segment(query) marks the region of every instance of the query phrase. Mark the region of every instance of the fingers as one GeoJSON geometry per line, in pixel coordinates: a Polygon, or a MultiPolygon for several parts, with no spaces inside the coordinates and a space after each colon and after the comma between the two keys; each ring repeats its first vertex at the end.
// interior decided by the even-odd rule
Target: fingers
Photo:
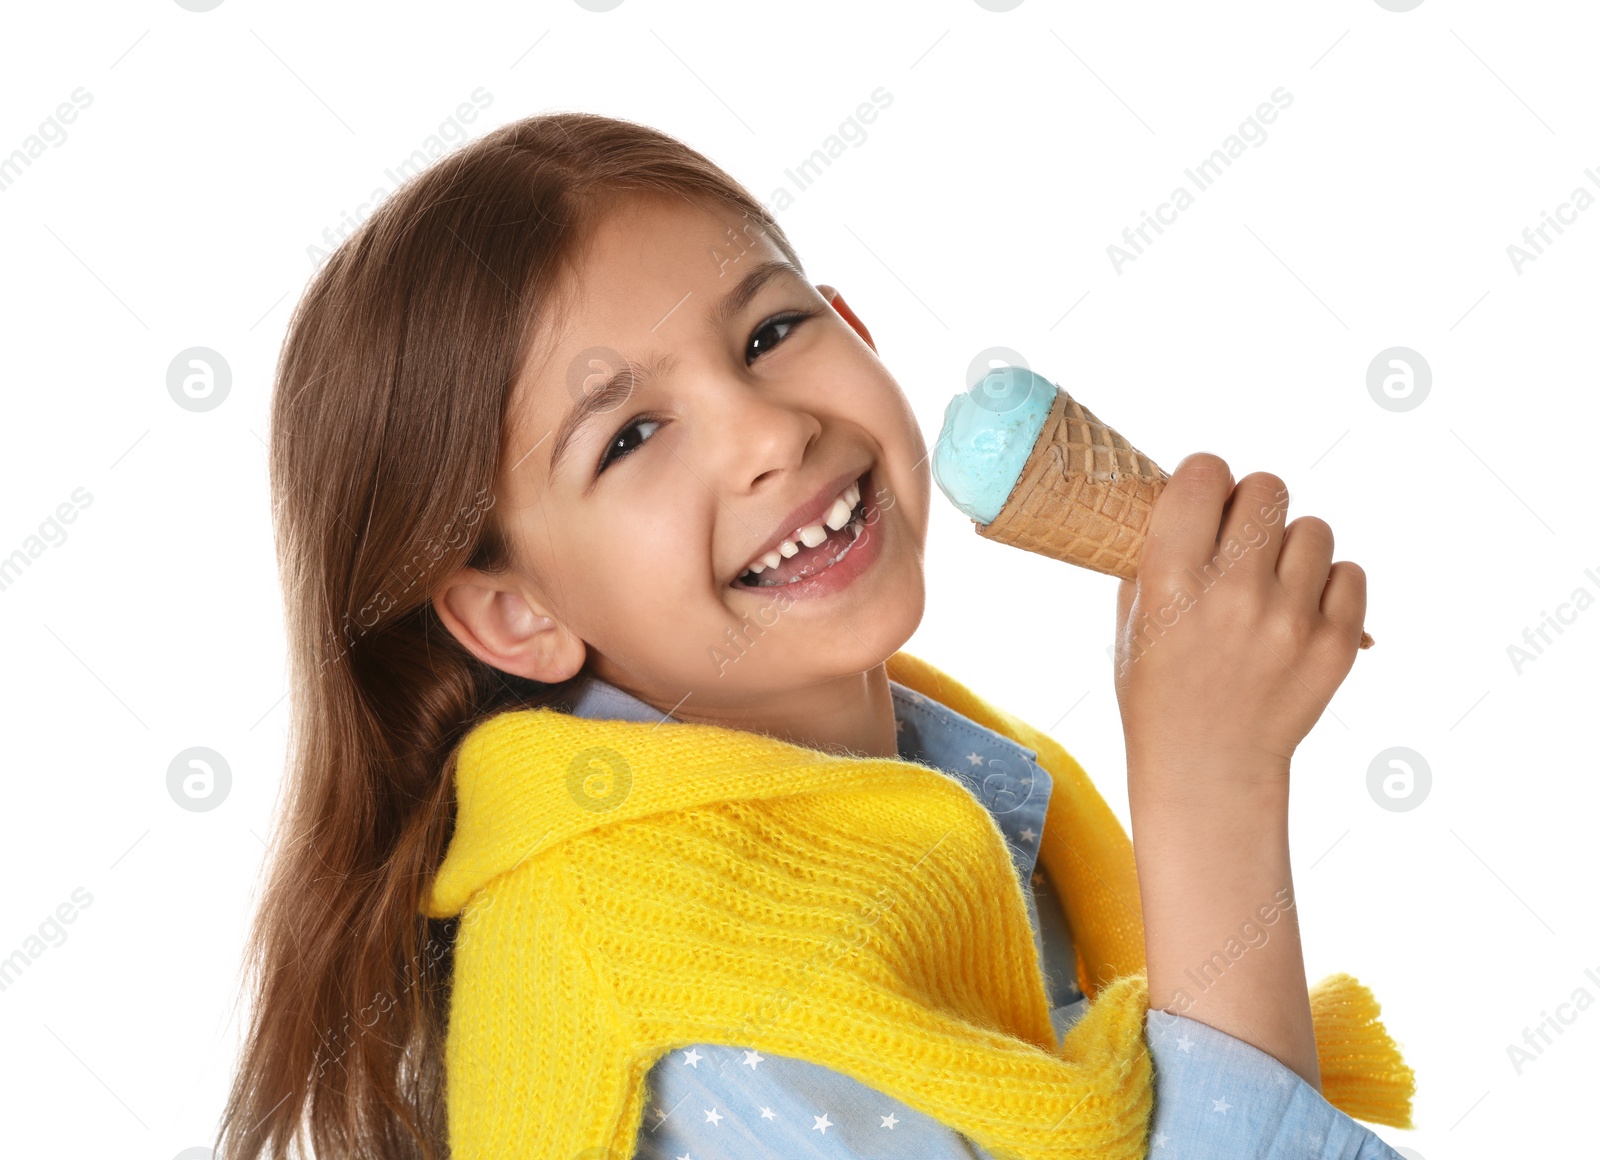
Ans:
{"type": "Polygon", "coordinates": [[[1266,472],[1253,472],[1241,479],[1235,488],[1219,533],[1216,551],[1218,556],[1217,571],[1241,571],[1252,576],[1257,584],[1263,586],[1272,579],[1284,537],[1288,490],[1280,477],[1266,472]]]}
{"type": "Polygon", "coordinates": [[[1324,520],[1313,516],[1302,516],[1290,522],[1286,529],[1277,564],[1277,578],[1295,606],[1310,610],[1319,608],[1329,576],[1335,541],[1332,529],[1324,520]]]}
{"type": "MultiPolygon", "coordinates": [[[[1365,614],[1365,574],[1352,561],[1333,566],[1334,536],[1327,522],[1311,515],[1287,521],[1289,494],[1283,480],[1270,472],[1253,472],[1235,485],[1227,464],[1218,455],[1194,453],[1179,463],[1153,508],[1146,545],[1139,563],[1139,584],[1161,577],[1159,596],[1167,596],[1165,589],[1195,581],[1205,590],[1227,573],[1244,572],[1261,589],[1276,583],[1295,606],[1307,613],[1318,610],[1358,640],[1365,614]]],[[[1136,583],[1124,580],[1118,593],[1118,625],[1126,624],[1135,594],[1136,583]]]]}
{"type": "Polygon", "coordinates": [[[1189,570],[1197,571],[1214,557],[1224,505],[1233,487],[1233,477],[1225,461],[1213,454],[1201,452],[1188,455],[1178,464],[1155,503],[1139,568],[1140,573],[1163,573],[1184,582],[1189,570]]]}
{"type": "Polygon", "coordinates": [[[1322,613],[1348,635],[1353,644],[1357,642],[1362,632],[1367,604],[1367,581],[1365,571],[1353,561],[1340,561],[1331,565],[1327,583],[1323,590],[1320,606],[1322,613]]]}

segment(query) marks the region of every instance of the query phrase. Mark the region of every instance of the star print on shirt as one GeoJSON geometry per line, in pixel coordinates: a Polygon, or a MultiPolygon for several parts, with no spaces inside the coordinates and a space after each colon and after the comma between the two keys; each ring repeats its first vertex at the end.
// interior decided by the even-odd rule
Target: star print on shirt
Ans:
{"type": "Polygon", "coordinates": [[[742,1063],[748,1064],[754,1071],[763,1058],[757,1051],[746,1049],[742,1063]]]}
{"type": "Polygon", "coordinates": [[[713,1108],[705,1111],[706,1121],[716,1126],[720,1126],[720,1119],[724,1118],[713,1108]]]}
{"type": "Polygon", "coordinates": [[[684,1063],[697,1068],[699,1060],[703,1058],[695,1049],[691,1048],[685,1054],[684,1063]]]}
{"type": "Polygon", "coordinates": [[[777,1117],[776,1113],[774,1112],[768,1107],[763,1106],[761,1109],[761,1115],[763,1119],[770,1120],[775,1120],[777,1117]]]}
{"type": "Polygon", "coordinates": [[[890,1115],[881,1117],[881,1126],[892,1130],[899,1121],[896,1116],[891,1113],[890,1115]]]}
{"type": "Polygon", "coordinates": [[[1186,1036],[1182,1036],[1178,1039],[1177,1044],[1180,1050],[1187,1053],[1192,1049],[1194,1042],[1186,1036]]]}
{"type": "Polygon", "coordinates": [[[984,762],[984,758],[975,752],[973,752],[966,755],[969,762],[974,765],[982,765],[984,762]]]}
{"type": "Polygon", "coordinates": [[[1169,1137],[1163,1132],[1158,1132],[1152,1141],[1155,1146],[1161,1148],[1165,1148],[1169,1137]]]}
{"type": "Polygon", "coordinates": [[[1037,835],[1031,827],[1021,830],[1021,836],[1024,841],[1030,842],[1034,841],[1037,835]]]}
{"type": "Polygon", "coordinates": [[[825,1134],[827,1127],[834,1126],[828,1119],[826,1112],[821,1117],[814,1117],[815,1122],[813,1130],[819,1130],[825,1134]]]}
{"type": "Polygon", "coordinates": [[[1221,1112],[1225,1114],[1231,1107],[1224,1098],[1213,1100],[1214,1111],[1221,1112]]]}

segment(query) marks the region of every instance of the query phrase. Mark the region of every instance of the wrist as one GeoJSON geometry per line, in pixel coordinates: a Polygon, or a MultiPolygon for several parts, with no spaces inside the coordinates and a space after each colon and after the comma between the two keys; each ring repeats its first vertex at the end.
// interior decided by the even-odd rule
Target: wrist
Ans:
{"type": "Polygon", "coordinates": [[[1248,819],[1254,827],[1267,820],[1281,820],[1286,826],[1290,785],[1289,760],[1273,756],[1196,754],[1192,756],[1148,755],[1129,747],[1127,775],[1130,814],[1156,822],[1170,817],[1191,825],[1195,820],[1248,819]]]}

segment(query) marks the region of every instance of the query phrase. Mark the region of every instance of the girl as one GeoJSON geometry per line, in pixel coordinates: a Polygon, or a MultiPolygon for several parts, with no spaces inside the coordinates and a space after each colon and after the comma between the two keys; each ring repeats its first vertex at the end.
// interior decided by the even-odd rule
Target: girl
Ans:
{"type": "Polygon", "coordinates": [[[1159,503],[1139,578],[1119,593],[1119,688],[1137,848],[1067,752],[901,647],[920,622],[930,486],[926,447],[906,399],[842,296],[810,281],[778,223],[735,180],[675,139],[631,122],[574,113],[526,118],[450,154],[389,198],[327,262],[296,309],[277,375],[270,463],[294,675],[293,758],[268,886],[252,933],[254,1011],[217,1149],[227,1160],[284,1155],[304,1135],[320,1157],[919,1156],[1395,1156],[1348,1115],[1407,1125],[1411,1077],[1349,976],[1307,996],[1287,863],[1288,758],[1353,662],[1365,604],[1364,578],[1317,519],[1268,520],[1276,476],[1233,477],[1215,455],[1186,458],[1159,503]],[[1140,629],[1234,533],[1265,522],[1267,543],[1144,649],[1140,629]]]}

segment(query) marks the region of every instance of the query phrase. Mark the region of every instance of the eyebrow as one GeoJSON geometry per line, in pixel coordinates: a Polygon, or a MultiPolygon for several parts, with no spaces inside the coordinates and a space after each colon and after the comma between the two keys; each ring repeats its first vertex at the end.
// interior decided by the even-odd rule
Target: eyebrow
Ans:
{"type": "MultiPolygon", "coordinates": [[[[635,389],[647,386],[664,365],[672,363],[670,358],[646,367],[630,362],[612,374],[603,385],[579,399],[568,412],[557,429],[547,472],[547,481],[553,478],[565,453],[574,439],[589,421],[622,405],[635,389]]],[[[722,298],[710,313],[710,325],[715,330],[723,329],[730,320],[744,310],[771,280],[787,274],[805,283],[804,272],[787,260],[771,260],[757,265],[722,298]]]]}

